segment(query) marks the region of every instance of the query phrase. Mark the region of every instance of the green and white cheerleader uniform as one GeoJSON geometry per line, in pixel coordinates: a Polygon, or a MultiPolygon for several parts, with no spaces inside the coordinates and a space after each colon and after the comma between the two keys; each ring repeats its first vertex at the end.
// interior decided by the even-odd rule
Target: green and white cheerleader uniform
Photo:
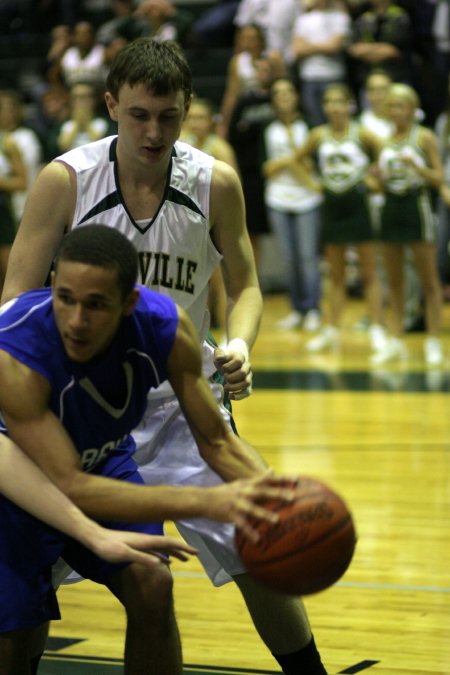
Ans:
{"type": "Polygon", "coordinates": [[[320,140],[316,151],[318,164],[324,190],[323,194],[324,198],[322,206],[322,243],[341,244],[350,244],[373,240],[374,237],[369,208],[367,190],[363,180],[370,162],[370,159],[359,138],[360,125],[353,121],[349,125],[348,130],[344,137],[338,140],[327,130],[320,140]]]}
{"type": "Polygon", "coordinates": [[[413,158],[415,163],[420,166],[427,166],[427,160],[423,150],[419,147],[418,140],[420,129],[419,125],[414,125],[405,139],[399,142],[389,141],[382,150],[379,157],[379,164],[385,188],[386,199],[381,215],[381,228],[380,237],[381,241],[404,243],[419,241],[434,242],[436,234],[436,217],[432,207],[430,193],[425,181],[409,163],[404,161],[406,157],[413,158]]]}

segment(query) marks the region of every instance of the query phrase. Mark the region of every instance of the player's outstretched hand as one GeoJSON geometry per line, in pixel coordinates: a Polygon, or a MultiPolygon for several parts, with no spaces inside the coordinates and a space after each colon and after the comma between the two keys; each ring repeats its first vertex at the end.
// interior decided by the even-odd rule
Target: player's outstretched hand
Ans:
{"type": "Polygon", "coordinates": [[[256,477],[249,479],[241,479],[208,489],[210,499],[211,517],[228,522],[232,522],[251,540],[256,543],[260,537],[255,525],[260,521],[266,521],[272,523],[278,522],[279,518],[278,514],[263,505],[264,501],[274,499],[291,502],[297,497],[295,488],[282,479],[278,479],[274,475],[273,470],[269,469],[256,477]]]}
{"type": "Polygon", "coordinates": [[[92,550],[100,557],[110,562],[136,562],[151,566],[162,561],[169,564],[169,560],[166,556],[172,556],[182,561],[188,560],[190,555],[195,555],[198,551],[177,537],[152,535],[128,531],[111,530],[98,526],[99,530],[91,546],[92,550]]]}
{"type": "Polygon", "coordinates": [[[214,362],[216,367],[223,375],[225,379],[225,383],[224,388],[231,400],[240,400],[251,395],[253,375],[249,358],[248,348],[246,344],[243,340],[236,338],[228,343],[226,347],[215,349],[214,362]]]}

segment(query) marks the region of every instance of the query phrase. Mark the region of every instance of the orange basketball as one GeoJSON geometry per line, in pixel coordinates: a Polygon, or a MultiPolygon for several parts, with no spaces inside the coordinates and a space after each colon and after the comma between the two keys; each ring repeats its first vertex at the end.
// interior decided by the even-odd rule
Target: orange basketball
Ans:
{"type": "Polygon", "coordinates": [[[300,477],[298,481],[298,498],[293,502],[289,503],[276,500],[265,501],[264,506],[278,513],[280,517],[279,523],[258,522],[256,528],[261,535],[258,543],[253,543],[238,530],[236,532],[236,547],[247,569],[256,579],[274,590],[293,595],[306,595],[316,593],[334,584],[346,571],[352,559],[356,542],[356,535],[352,516],[342,498],[323,483],[308,477],[300,477]]]}

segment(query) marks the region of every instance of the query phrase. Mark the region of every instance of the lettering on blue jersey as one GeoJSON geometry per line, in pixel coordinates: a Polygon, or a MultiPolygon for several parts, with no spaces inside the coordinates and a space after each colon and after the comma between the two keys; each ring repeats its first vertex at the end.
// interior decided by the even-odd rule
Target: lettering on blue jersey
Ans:
{"type": "Polygon", "coordinates": [[[122,362],[122,366],[125,372],[127,394],[125,402],[121,408],[117,408],[113,406],[107,401],[103,397],[89,378],[86,377],[79,380],[79,385],[90,395],[93,400],[109,414],[116,419],[120,419],[127,410],[131,398],[133,385],[133,369],[129,362],[122,362]]]}
{"type": "Polygon", "coordinates": [[[98,464],[103,461],[126,440],[130,436],[127,434],[117,440],[109,441],[101,446],[101,448],[91,448],[83,451],[80,456],[81,466],[83,471],[89,472],[98,464]]]}
{"type": "Polygon", "coordinates": [[[145,286],[163,287],[185,292],[193,295],[195,291],[194,275],[197,268],[197,262],[177,256],[174,262],[172,255],[166,253],[142,251],[138,255],[139,263],[140,283],[145,286]],[[153,260],[153,268],[151,272],[150,268],[153,260]]]}

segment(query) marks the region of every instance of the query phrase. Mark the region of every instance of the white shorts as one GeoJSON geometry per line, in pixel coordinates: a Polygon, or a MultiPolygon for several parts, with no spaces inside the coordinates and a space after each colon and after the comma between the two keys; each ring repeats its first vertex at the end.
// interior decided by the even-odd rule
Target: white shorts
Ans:
{"type": "MultiPolygon", "coordinates": [[[[222,479],[202,458],[176,397],[168,386],[164,385],[149,396],[146,412],[139,426],[132,432],[137,448],[134,458],[139,466],[139,471],[147,485],[177,485],[210,486],[222,483],[222,479]]],[[[199,551],[198,556],[207,574],[215,586],[220,586],[231,581],[230,577],[247,572],[234,546],[234,525],[202,518],[177,521],[175,525],[185,540],[199,551]]],[[[210,376],[214,369],[212,362],[213,349],[209,344],[203,343],[204,373],[210,380],[213,393],[222,415],[231,427],[231,415],[223,403],[224,392],[221,384],[213,383],[210,376]]],[[[74,572],[62,580],[68,573],[61,563],[59,569],[54,571],[54,585],[72,583],[83,580],[74,572]]]]}
{"type": "MultiPolygon", "coordinates": [[[[133,434],[137,447],[135,459],[139,467],[139,471],[146,484],[153,485],[163,484],[178,485],[210,486],[222,483],[222,479],[202,458],[176,397],[172,395],[161,399],[150,399],[143,420],[133,434]]],[[[231,577],[246,571],[236,551],[234,543],[234,526],[203,518],[179,520],[175,524],[185,540],[199,550],[199,558],[214,585],[219,586],[231,581],[231,577]]],[[[221,384],[211,383],[213,393],[223,416],[231,427],[231,418],[230,413],[223,404],[223,388],[221,384]]]]}

